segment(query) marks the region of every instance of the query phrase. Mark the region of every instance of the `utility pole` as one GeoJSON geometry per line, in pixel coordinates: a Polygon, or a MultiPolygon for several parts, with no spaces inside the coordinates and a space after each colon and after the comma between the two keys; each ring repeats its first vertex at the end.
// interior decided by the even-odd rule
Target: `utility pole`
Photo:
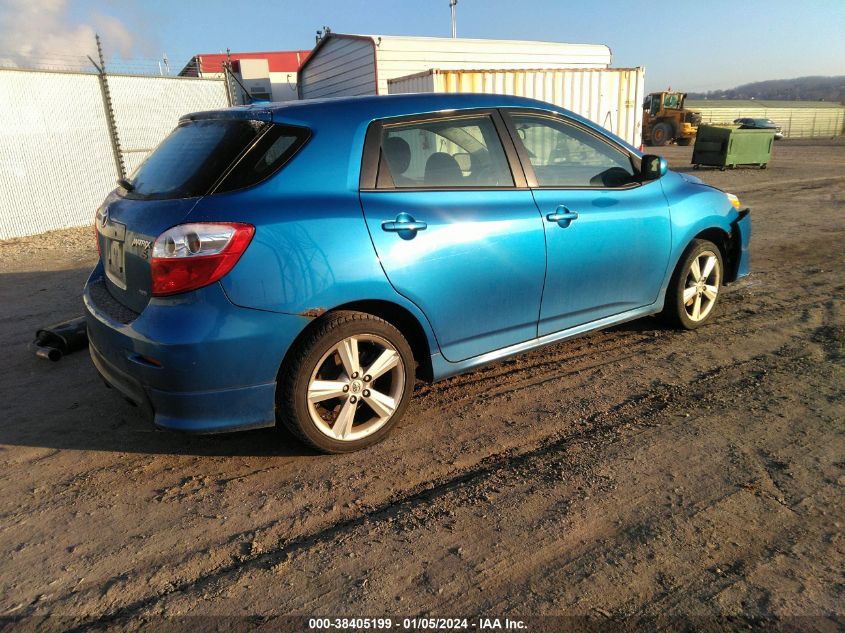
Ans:
{"type": "Polygon", "coordinates": [[[456,7],[458,0],[449,0],[449,3],[451,15],[451,38],[457,38],[456,13],[456,7]]]}

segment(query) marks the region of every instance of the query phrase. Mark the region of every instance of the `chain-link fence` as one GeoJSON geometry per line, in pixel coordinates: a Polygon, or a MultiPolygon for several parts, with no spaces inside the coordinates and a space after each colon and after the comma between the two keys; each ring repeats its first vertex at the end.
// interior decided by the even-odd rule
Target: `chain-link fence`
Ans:
{"type": "Polygon", "coordinates": [[[731,124],[735,119],[748,118],[770,119],[781,128],[785,138],[830,138],[842,134],[845,123],[845,107],[835,103],[811,102],[778,102],[766,104],[762,103],[725,101],[721,102],[695,101],[688,100],[684,107],[701,113],[703,124],[731,124]]]}
{"type": "Polygon", "coordinates": [[[0,240],[91,223],[95,210],[119,178],[115,150],[129,175],[177,123],[179,117],[190,112],[226,107],[228,103],[225,81],[221,80],[146,76],[108,75],[107,82],[116,137],[111,133],[105,95],[98,74],[0,69],[0,109],[3,124],[0,128],[0,240]]]}

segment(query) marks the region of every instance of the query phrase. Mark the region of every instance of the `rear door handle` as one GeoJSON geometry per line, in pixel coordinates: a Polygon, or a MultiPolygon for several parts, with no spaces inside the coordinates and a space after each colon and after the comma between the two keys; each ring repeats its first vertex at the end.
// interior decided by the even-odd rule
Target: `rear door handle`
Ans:
{"type": "Polygon", "coordinates": [[[563,228],[568,227],[571,221],[578,219],[579,215],[577,212],[570,211],[566,206],[562,205],[557,208],[555,212],[547,214],[546,219],[550,222],[556,222],[563,228]]]}
{"type": "Polygon", "coordinates": [[[385,221],[381,223],[382,229],[387,232],[397,232],[402,239],[408,240],[414,238],[417,231],[424,230],[427,228],[427,223],[422,221],[416,221],[409,213],[399,213],[394,221],[385,221]]]}

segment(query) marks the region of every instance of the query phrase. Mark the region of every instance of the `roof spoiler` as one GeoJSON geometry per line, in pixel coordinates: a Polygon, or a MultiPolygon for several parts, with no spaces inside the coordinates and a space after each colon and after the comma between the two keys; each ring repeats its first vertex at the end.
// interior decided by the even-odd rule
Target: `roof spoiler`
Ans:
{"type": "Polygon", "coordinates": [[[180,117],[179,122],[206,120],[254,120],[266,122],[272,122],[272,112],[265,107],[245,106],[218,110],[198,112],[187,114],[180,117]]]}

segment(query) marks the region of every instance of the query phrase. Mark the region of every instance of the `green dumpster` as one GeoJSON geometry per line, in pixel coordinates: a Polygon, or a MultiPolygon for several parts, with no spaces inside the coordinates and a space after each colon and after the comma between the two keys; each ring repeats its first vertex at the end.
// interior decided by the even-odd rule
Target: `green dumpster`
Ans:
{"type": "Polygon", "coordinates": [[[757,165],[765,170],[770,159],[774,138],[775,130],[751,129],[741,129],[737,126],[722,126],[700,125],[697,132],[691,163],[697,168],[701,165],[716,166],[732,169],[738,165],[757,165]]]}

